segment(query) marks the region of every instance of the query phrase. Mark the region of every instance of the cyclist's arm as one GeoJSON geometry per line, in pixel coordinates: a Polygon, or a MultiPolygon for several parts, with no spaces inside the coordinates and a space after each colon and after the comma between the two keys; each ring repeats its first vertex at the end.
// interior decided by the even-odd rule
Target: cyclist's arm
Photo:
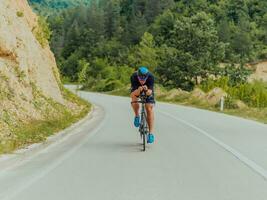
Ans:
{"type": "Polygon", "coordinates": [[[151,89],[148,89],[146,92],[146,94],[147,96],[151,96],[153,92],[151,89]]]}
{"type": "Polygon", "coordinates": [[[140,87],[136,86],[138,85],[135,80],[132,74],[131,79],[131,97],[133,95],[137,97],[139,96],[143,89],[140,85],[140,87]]]}
{"type": "Polygon", "coordinates": [[[154,82],[154,78],[152,75],[147,81],[147,85],[146,83],[147,88],[146,95],[149,96],[153,94],[154,82]]]}
{"type": "Polygon", "coordinates": [[[143,88],[141,86],[137,89],[132,91],[132,95],[133,93],[136,97],[140,96],[140,95],[143,90],[143,88]]]}

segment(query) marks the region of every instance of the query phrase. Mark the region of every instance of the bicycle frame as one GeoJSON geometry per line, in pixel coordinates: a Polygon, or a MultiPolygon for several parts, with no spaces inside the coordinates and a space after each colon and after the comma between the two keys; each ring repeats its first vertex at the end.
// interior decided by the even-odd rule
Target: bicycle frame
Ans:
{"type": "Polygon", "coordinates": [[[147,97],[145,93],[143,92],[142,92],[139,98],[140,98],[140,100],[135,102],[131,102],[134,103],[141,103],[141,120],[140,120],[141,122],[139,128],[140,135],[143,142],[143,151],[145,151],[146,147],[146,142],[148,131],[147,117],[145,108],[146,100],[147,97]]]}

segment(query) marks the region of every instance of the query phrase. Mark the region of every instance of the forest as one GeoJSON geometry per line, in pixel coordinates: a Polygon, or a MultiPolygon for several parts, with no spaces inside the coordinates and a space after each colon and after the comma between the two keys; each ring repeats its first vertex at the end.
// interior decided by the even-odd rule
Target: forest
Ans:
{"type": "Polygon", "coordinates": [[[73,8],[78,6],[83,5],[87,6],[90,4],[90,0],[28,0],[28,1],[35,11],[44,16],[47,16],[65,9],[73,8]]]}
{"type": "Polygon", "coordinates": [[[83,83],[86,88],[97,91],[109,91],[128,85],[130,74],[140,65],[147,66],[156,76],[157,83],[168,88],[180,88],[190,91],[201,82],[205,82],[212,76],[218,77],[227,76],[231,85],[237,85],[245,82],[251,71],[245,67],[245,64],[267,59],[267,1],[263,0],[150,0],[103,0],[95,1],[91,0],[89,4],[82,4],[50,14],[47,18],[52,33],[50,43],[64,80],[83,83]]]}

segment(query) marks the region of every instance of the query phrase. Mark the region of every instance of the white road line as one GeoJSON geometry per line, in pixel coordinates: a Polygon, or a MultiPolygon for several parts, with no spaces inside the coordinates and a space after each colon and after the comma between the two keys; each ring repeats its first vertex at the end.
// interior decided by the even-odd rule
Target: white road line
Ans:
{"type": "Polygon", "coordinates": [[[22,160],[17,161],[9,166],[2,169],[0,165],[0,179],[4,174],[5,172],[13,169],[25,164],[29,161],[34,159],[34,158],[39,156],[39,150],[43,153],[51,149],[55,146],[57,146],[61,143],[65,141],[70,137],[71,137],[79,132],[77,129],[85,123],[86,121],[91,120],[98,108],[93,105],[90,112],[82,119],[69,127],[50,136],[47,139],[44,143],[36,143],[29,146],[24,149],[20,149],[14,152],[14,154],[8,155],[5,157],[1,155],[0,158],[0,164],[1,166],[1,162],[5,162],[9,160],[8,159],[12,158],[16,159],[19,156],[25,156],[22,154],[28,154],[26,158],[22,158],[22,160]],[[34,151],[38,151],[33,153],[33,155],[28,155],[34,151]]]}
{"type": "Polygon", "coordinates": [[[101,122],[96,129],[93,130],[83,141],[66,153],[52,164],[36,175],[35,175],[27,182],[25,183],[24,181],[23,185],[17,188],[16,187],[16,191],[12,190],[10,191],[9,189],[4,195],[3,193],[0,197],[1,200],[9,200],[15,197],[21,192],[28,188],[29,187],[37,181],[43,177],[58,166],[59,165],[65,160],[73,154],[73,153],[87,142],[88,142],[88,139],[96,135],[103,126],[105,121],[106,121],[106,113],[104,117],[104,118],[101,122]]]}
{"type": "Polygon", "coordinates": [[[233,155],[239,160],[241,161],[250,168],[260,175],[266,180],[267,180],[267,171],[262,167],[258,165],[258,164],[251,160],[247,157],[236,150],[228,145],[219,140],[212,136],[208,133],[200,128],[184,120],[166,112],[162,111],[159,110],[159,112],[163,114],[188,126],[202,134],[214,142],[225,150],[233,155]]]}

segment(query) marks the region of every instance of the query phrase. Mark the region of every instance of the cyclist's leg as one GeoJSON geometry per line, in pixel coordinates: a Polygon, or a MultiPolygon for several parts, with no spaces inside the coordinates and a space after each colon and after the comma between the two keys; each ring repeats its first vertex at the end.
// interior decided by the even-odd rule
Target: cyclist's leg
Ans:
{"type": "Polygon", "coordinates": [[[149,133],[154,133],[154,110],[153,110],[155,102],[154,97],[152,94],[151,96],[147,97],[146,101],[146,105],[147,119],[149,129],[149,133]]]}
{"type": "MultiPolygon", "coordinates": [[[[135,114],[135,116],[139,116],[139,106],[140,108],[139,103],[131,103],[133,109],[135,114]]],[[[138,101],[139,92],[135,90],[135,91],[132,92],[130,96],[132,100],[132,102],[137,101],[138,101]]]]}
{"type": "Polygon", "coordinates": [[[149,129],[149,133],[154,133],[154,113],[153,106],[154,108],[154,103],[146,103],[145,108],[146,108],[147,116],[147,121],[149,129]]]}

